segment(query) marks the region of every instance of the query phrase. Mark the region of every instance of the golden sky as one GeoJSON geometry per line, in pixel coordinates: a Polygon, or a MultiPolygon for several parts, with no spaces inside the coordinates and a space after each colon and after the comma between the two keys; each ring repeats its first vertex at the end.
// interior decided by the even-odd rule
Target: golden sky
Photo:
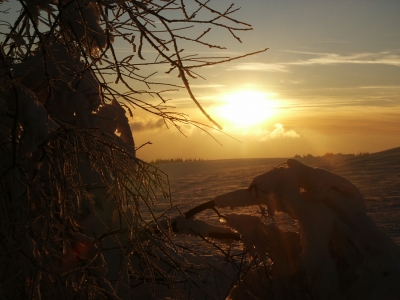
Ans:
{"type": "MultiPolygon", "coordinates": [[[[211,159],[261,157],[289,157],[299,154],[322,155],[327,152],[344,153],[373,152],[400,146],[400,18],[400,1],[304,1],[300,3],[289,1],[235,1],[242,8],[237,14],[238,18],[253,24],[254,31],[242,34],[243,45],[236,43],[227,36],[212,36],[229,49],[217,53],[224,56],[224,51],[234,56],[268,47],[268,51],[258,55],[204,69],[200,73],[207,80],[197,79],[190,82],[199,101],[211,116],[223,126],[223,132],[212,130],[208,131],[222,146],[207,134],[194,127],[183,125],[181,129],[185,136],[173,128],[167,129],[163,122],[137,111],[131,123],[137,146],[151,140],[152,145],[145,146],[136,153],[141,158],[147,160],[159,158],[198,158],[211,159]]],[[[191,119],[210,125],[184,93],[172,93],[170,104],[178,111],[186,112],[191,119]]],[[[220,1],[218,5],[225,5],[228,1],[220,1]]]]}
{"type": "MultiPolygon", "coordinates": [[[[138,151],[138,157],[147,160],[158,158],[195,158],[212,159],[258,157],[289,157],[299,154],[322,155],[327,152],[344,153],[373,152],[400,146],[400,38],[400,1],[285,1],[243,1],[234,1],[243,8],[237,13],[237,17],[252,24],[255,30],[241,34],[243,44],[238,44],[225,34],[211,37],[228,47],[229,55],[238,55],[268,47],[268,51],[254,56],[204,69],[198,72],[207,79],[190,80],[194,93],[207,112],[223,127],[223,131],[209,130],[209,132],[222,146],[207,134],[194,127],[182,125],[181,129],[185,136],[172,127],[168,129],[162,121],[136,111],[131,123],[137,146],[149,141],[153,142],[138,151]]],[[[176,111],[187,113],[191,119],[213,126],[201,114],[185,93],[171,92],[169,105],[174,106],[176,111]]],[[[217,6],[228,5],[229,1],[218,1],[217,6]]]]}
{"type": "MultiPolygon", "coordinates": [[[[180,124],[180,131],[139,108],[133,110],[133,117],[130,122],[137,148],[150,141],[152,143],[137,150],[138,157],[147,161],[158,158],[196,158],[211,159],[265,157],[291,157],[297,154],[323,155],[327,152],[344,153],[373,152],[400,146],[400,0],[365,0],[343,1],[313,0],[294,1],[262,0],[212,0],[210,5],[222,11],[232,3],[241,8],[232,17],[251,24],[255,30],[240,32],[241,44],[224,30],[216,30],[204,37],[203,41],[224,46],[228,50],[201,48],[181,40],[185,55],[197,54],[201,56],[237,56],[267,48],[268,51],[241,59],[195,70],[204,78],[190,79],[190,84],[196,97],[203,107],[223,128],[222,132],[213,129],[214,125],[205,118],[184,90],[167,92],[169,111],[186,114],[189,119],[209,126],[206,132],[194,126],[180,124]]],[[[181,84],[176,73],[166,74],[168,68],[149,65],[142,68],[146,74],[157,73],[150,78],[155,81],[162,81],[173,84],[181,84]]],[[[133,54],[132,49],[116,42],[114,46],[118,56],[122,58],[133,54]]],[[[142,52],[146,60],[142,63],[151,62],[155,55],[150,49],[142,52]]],[[[141,100],[156,104],[161,101],[143,94],[141,100]]],[[[133,81],[132,85],[139,90],[147,88],[133,81]]],[[[205,28],[200,28],[192,34],[197,37],[205,28]]],[[[190,11],[190,1],[185,1],[186,7],[190,11]]]]}

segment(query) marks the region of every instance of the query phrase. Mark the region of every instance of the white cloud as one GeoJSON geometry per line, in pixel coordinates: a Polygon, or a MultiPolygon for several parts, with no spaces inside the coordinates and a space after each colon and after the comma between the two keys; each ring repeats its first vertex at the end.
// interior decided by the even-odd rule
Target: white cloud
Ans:
{"type": "Polygon", "coordinates": [[[309,55],[314,57],[290,62],[274,63],[270,64],[261,62],[243,63],[237,64],[228,68],[227,70],[246,71],[280,72],[289,72],[290,66],[303,66],[326,65],[351,64],[370,65],[387,65],[400,67],[400,52],[391,52],[363,53],[346,54],[330,53],[307,52],[297,51],[290,51],[282,50],[283,52],[296,53],[304,55],[309,55]]]}
{"type": "Polygon", "coordinates": [[[227,69],[227,70],[232,71],[230,70],[247,71],[256,71],[277,72],[287,72],[287,67],[283,64],[273,64],[257,62],[253,62],[255,63],[243,63],[237,64],[227,69]]]}
{"type": "Polygon", "coordinates": [[[394,85],[389,86],[362,86],[358,88],[362,89],[400,89],[400,85],[394,85]]]}
{"type": "Polygon", "coordinates": [[[166,127],[164,120],[162,118],[149,120],[146,121],[139,118],[136,118],[136,119],[130,122],[129,124],[133,133],[142,131],[153,130],[157,130],[166,127]]]}
{"type": "Polygon", "coordinates": [[[217,84],[191,84],[190,87],[193,88],[203,89],[208,88],[221,88],[225,87],[225,85],[217,84]]]}
{"type": "Polygon", "coordinates": [[[280,83],[285,84],[300,84],[304,82],[304,80],[280,80],[280,83]]]}
{"type": "Polygon", "coordinates": [[[278,123],[274,125],[275,129],[268,135],[272,138],[287,137],[295,138],[299,138],[301,136],[298,134],[292,129],[287,131],[284,128],[282,124],[278,123]]]}
{"type": "Polygon", "coordinates": [[[296,131],[292,129],[287,131],[281,123],[278,123],[272,126],[275,128],[272,131],[264,128],[259,128],[251,130],[251,134],[261,141],[265,141],[270,139],[285,138],[300,138],[300,136],[296,131]]]}
{"type": "MultiPolygon", "coordinates": [[[[302,66],[319,65],[349,64],[379,64],[395,66],[400,66],[400,54],[398,53],[383,52],[373,53],[357,53],[346,55],[339,54],[335,53],[323,53],[301,52],[296,53],[312,55],[318,56],[310,59],[301,60],[294,62],[284,63],[284,65],[298,65],[302,66]]],[[[293,53],[295,51],[289,51],[293,53]]]]}

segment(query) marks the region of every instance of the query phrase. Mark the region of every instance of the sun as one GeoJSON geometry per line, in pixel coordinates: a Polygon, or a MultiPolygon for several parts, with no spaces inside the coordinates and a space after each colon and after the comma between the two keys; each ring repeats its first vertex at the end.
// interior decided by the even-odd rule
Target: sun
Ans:
{"type": "Polygon", "coordinates": [[[224,104],[217,109],[218,115],[226,121],[234,125],[242,127],[250,127],[260,123],[268,119],[275,113],[276,103],[274,100],[270,99],[270,94],[256,91],[240,91],[235,93],[224,95],[223,100],[224,104]]]}

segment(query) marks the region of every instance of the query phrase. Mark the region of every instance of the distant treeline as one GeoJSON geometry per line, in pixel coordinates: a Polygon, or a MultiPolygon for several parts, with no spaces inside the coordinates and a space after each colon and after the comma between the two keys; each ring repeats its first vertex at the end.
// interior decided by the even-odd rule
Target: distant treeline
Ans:
{"type": "Polygon", "coordinates": [[[153,165],[158,164],[174,163],[185,162],[193,162],[204,161],[203,159],[191,158],[187,159],[177,158],[173,159],[173,158],[171,159],[158,159],[150,161],[149,163],[153,165]]]}
{"type": "MultiPolygon", "coordinates": [[[[326,154],[321,157],[329,157],[346,156],[362,156],[369,155],[369,152],[360,152],[356,154],[352,153],[353,154],[347,154],[337,153],[327,152],[326,154]]],[[[303,155],[302,156],[297,154],[293,157],[295,158],[299,158],[303,157],[304,158],[310,158],[315,157],[311,154],[303,155]]],[[[317,157],[319,156],[314,156],[317,157]]]]}
{"type": "MultiPolygon", "coordinates": [[[[337,153],[328,152],[321,156],[315,156],[311,154],[305,154],[301,155],[297,154],[293,157],[296,158],[304,158],[323,157],[336,157],[363,156],[371,154],[368,152],[362,152],[349,154],[337,153]]],[[[162,164],[172,163],[189,162],[197,162],[204,161],[204,159],[196,158],[183,159],[181,158],[173,158],[169,159],[159,159],[151,160],[149,163],[153,165],[162,164]]]]}

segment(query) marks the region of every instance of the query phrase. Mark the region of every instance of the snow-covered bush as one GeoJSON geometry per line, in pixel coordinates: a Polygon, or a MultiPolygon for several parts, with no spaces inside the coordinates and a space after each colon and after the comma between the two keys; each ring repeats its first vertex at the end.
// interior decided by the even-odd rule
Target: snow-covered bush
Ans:
{"type": "Polygon", "coordinates": [[[235,233],[240,235],[240,239],[250,257],[250,264],[237,279],[235,287],[227,291],[230,299],[331,299],[398,299],[400,295],[400,247],[380,230],[367,215],[364,199],[357,187],[343,177],[323,169],[309,167],[294,159],[288,159],[285,167],[277,167],[266,173],[254,178],[249,187],[218,196],[214,200],[194,208],[186,216],[189,220],[179,217],[174,220],[176,230],[183,233],[194,232],[202,236],[215,237],[215,233],[235,239],[235,233]],[[233,213],[218,215],[227,227],[214,227],[192,217],[204,209],[229,207],[233,209],[246,206],[260,206],[261,216],[233,213]],[[297,222],[298,230],[288,231],[278,225],[273,221],[277,214],[285,214],[297,222]]]}
{"type": "Polygon", "coordinates": [[[196,57],[183,51],[182,43],[192,43],[210,48],[224,48],[206,42],[207,34],[214,29],[224,30],[235,38],[237,30],[250,30],[250,26],[232,18],[233,6],[219,12],[208,4],[193,0],[188,8],[182,1],[66,0],[0,0],[0,271],[0,299],[81,299],[128,298],[140,290],[141,297],[152,297],[156,281],[166,286],[168,295],[175,298],[188,298],[195,283],[186,273],[206,271],[212,268],[189,263],[171,239],[171,233],[161,226],[151,207],[157,200],[170,201],[168,179],[161,171],[138,159],[127,113],[132,114],[132,109],[141,109],[163,118],[166,123],[179,128],[181,122],[202,126],[187,119],[185,115],[169,112],[164,93],[172,89],[183,88],[211,122],[218,126],[205,112],[191,91],[189,81],[198,77],[193,69],[231,60],[235,58],[196,57]],[[159,70],[179,77],[182,84],[153,81],[154,66],[158,66],[159,70]],[[128,47],[133,50],[126,58],[116,51],[118,47],[128,47]],[[150,97],[158,99],[161,104],[149,101],[150,97]],[[199,32],[194,31],[193,26],[201,28],[199,32]]]}

